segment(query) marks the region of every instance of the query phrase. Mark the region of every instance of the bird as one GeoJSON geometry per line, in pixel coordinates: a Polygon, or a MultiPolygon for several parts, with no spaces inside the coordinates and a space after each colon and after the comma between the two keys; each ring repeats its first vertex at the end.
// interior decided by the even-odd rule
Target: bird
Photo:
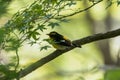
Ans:
{"type": "Polygon", "coordinates": [[[81,47],[81,45],[78,46],[72,43],[71,40],[70,40],[64,36],[55,31],[53,31],[48,34],[46,35],[48,35],[50,39],[49,38],[48,43],[52,45],[52,46],[58,50],[62,50],[66,49],[70,47],[76,46],[77,47],[81,47]]]}

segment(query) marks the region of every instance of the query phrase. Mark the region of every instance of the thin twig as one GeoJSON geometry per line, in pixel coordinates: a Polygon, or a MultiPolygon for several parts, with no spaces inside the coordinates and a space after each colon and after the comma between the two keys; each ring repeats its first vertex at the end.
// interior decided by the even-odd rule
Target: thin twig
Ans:
{"type": "Polygon", "coordinates": [[[101,0],[97,2],[92,4],[92,5],[84,9],[80,10],[80,9],[77,11],[67,15],[64,15],[62,16],[63,15],[55,17],[55,19],[60,19],[72,16],[79,13],[83,12],[88,10],[97,4],[103,1],[104,0],[101,0]]]}
{"type": "Polygon", "coordinates": [[[16,71],[19,65],[19,60],[18,49],[16,49],[16,53],[17,61],[15,68],[15,72],[16,71]]]}

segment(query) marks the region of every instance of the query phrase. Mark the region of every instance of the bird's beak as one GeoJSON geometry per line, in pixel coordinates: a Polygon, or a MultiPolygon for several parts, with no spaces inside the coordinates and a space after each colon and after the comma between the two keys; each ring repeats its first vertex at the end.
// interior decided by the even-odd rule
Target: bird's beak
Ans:
{"type": "Polygon", "coordinates": [[[48,35],[49,37],[49,34],[45,34],[48,35]]]}

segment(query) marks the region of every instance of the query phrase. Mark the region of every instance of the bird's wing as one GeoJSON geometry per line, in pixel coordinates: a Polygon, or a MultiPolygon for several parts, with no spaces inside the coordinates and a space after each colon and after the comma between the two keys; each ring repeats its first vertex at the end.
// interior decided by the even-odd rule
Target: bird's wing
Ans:
{"type": "Polygon", "coordinates": [[[72,44],[70,40],[66,39],[60,39],[59,41],[55,41],[57,44],[65,46],[72,46],[72,44]]]}

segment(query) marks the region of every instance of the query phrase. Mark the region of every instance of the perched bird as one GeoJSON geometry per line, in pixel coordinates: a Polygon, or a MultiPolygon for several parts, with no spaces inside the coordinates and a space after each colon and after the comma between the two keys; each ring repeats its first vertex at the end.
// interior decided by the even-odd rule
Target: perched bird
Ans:
{"type": "Polygon", "coordinates": [[[62,35],[54,31],[50,32],[49,34],[47,34],[50,38],[48,42],[55,48],[59,50],[63,50],[70,47],[74,46],[78,47],[82,47],[81,46],[77,46],[70,41],[70,40],[66,38],[62,35]]]}

